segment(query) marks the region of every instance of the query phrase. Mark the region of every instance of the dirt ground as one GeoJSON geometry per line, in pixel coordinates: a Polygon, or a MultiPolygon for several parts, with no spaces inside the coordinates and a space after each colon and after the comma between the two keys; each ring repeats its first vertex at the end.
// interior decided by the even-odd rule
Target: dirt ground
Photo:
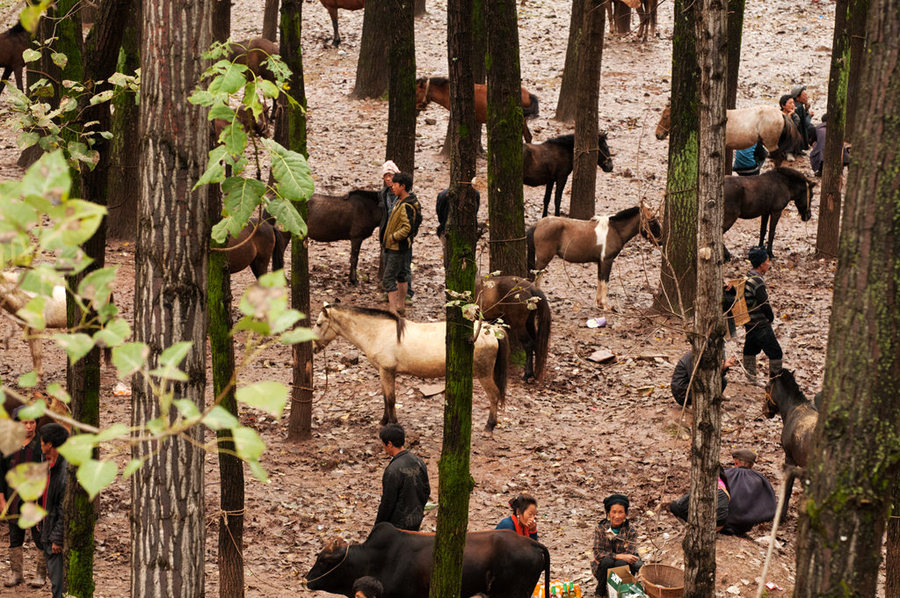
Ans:
{"type": "MultiPolygon", "coordinates": [[[[589,568],[592,530],[602,515],[602,498],[615,491],[632,497],[631,519],[639,527],[648,560],[681,566],[684,525],[659,506],[687,491],[689,480],[689,420],[670,398],[669,382],[675,362],[688,348],[682,325],[648,315],[659,277],[660,253],[639,237],[627,246],[615,263],[610,288],[611,310],[602,314],[594,304],[596,268],[553,261],[543,284],[554,316],[549,372],[543,384],[524,384],[516,370],[493,438],[479,434],[487,416],[485,396],[476,383],[472,459],[471,531],[491,528],[507,514],[507,502],[516,492],[531,492],[539,501],[539,535],[551,552],[553,576],[580,581],[586,590],[594,589],[589,568]],[[599,348],[614,353],[614,363],[596,364],[587,358],[599,348]],[[606,328],[587,328],[586,320],[603,315],[609,320],[606,328]]],[[[248,596],[326,596],[301,589],[301,581],[326,539],[339,535],[352,542],[363,541],[375,515],[386,458],[376,437],[382,408],[377,371],[351,345],[339,340],[317,357],[312,441],[297,445],[286,443],[286,423],[247,409],[242,418],[255,426],[269,446],[262,462],[272,476],[269,485],[247,482],[245,549],[248,596]]],[[[379,186],[387,122],[387,102],[351,100],[363,13],[340,11],[341,48],[330,46],[331,25],[321,4],[304,4],[304,66],[309,105],[309,152],[317,192],[334,193],[379,186]]],[[[669,92],[673,3],[660,4],[658,36],[642,44],[631,36],[605,38],[600,98],[600,127],[608,131],[615,164],[613,173],[598,172],[596,213],[612,213],[642,201],[659,210],[665,184],[667,144],[652,135],[669,92]]],[[[796,83],[808,84],[816,124],[825,109],[834,4],[825,2],[774,0],[747,3],[738,105],[773,104],[796,83]]],[[[813,259],[819,196],[815,196],[812,221],[804,223],[791,205],[779,223],[774,266],[767,277],[786,363],[810,396],[821,387],[835,262],[813,259]]],[[[414,301],[407,316],[418,321],[443,318],[443,274],[433,206],[436,193],[448,185],[448,162],[439,154],[449,113],[434,104],[418,117],[415,190],[424,208],[425,221],[414,251],[414,301]]],[[[519,8],[522,84],[540,97],[541,114],[531,125],[537,142],[572,130],[570,125],[553,120],[565,53],[570,3],[550,0],[526,0],[519,8]]],[[[725,393],[721,460],[728,465],[733,448],[749,447],[759,452],[758,470],[781,487],[780,421],[762,418],[762,390],[746,385],[735,372],[725,393]]],[[[129,486],[120,481],[100,496],[96,580],[98,597],[126,596],[129,586],[129,486]]],[[[376,285],[377,241],[364,242],[358,288],[347,283],[348,243],[311,246],[314,307],[334,297],[351,304],[382,306],[376,285]]],[[[403,377],[398,383],[398,414],[407,431],[409,447],[427,462],[436,501],[442,426],[442,395],[422,397],[422,380],[403,377]]],[[[763,524],[746,538],[720,537],[717,546],[717,596],[755,596],[771,528],[763,524]]],[[[429,0],[427,14],[415,21],[419,75],[447,75],[445,0],[429,0]]],[[[765,580],[784,588],[769,595],[786,595],[794,586],[797,486],[788,522],[779,530],[772,563],[765,580]]],[[[216,455],[207,456],[207,594],[218,593],[216,558],[218,475],[216,455]]],[[[7,383],[31,367],[19,330],[3,318],[0,322],[0,374],[7,383]]],[[[119,266],[118,302],[127,318],[132,316],[134,246],[112,242],[107,261],[119,266]]],[[[288,350],[279,348],[262,356],[240,375],[242,382],[291,379],[288,350]]],[[[259,35],[263,2],[234,1],[234,39],[259,35]]],[[[0,134],[0,180],[20,177],[14,131],[5,123],[0,134]]],[[[103,424],[129,419],[128,400],[112,396],[115,379],[111,370],[104,375],[103,424]]],[[[758,221],[740,221],[726,236],[726,244],[741,256],[756,240],[758,221]]],[[[63,353],[45,342],[45,366],[51,379],[64,380],[63,353]]],[[[527,222],[539,218],[544,189],[525,188],[527,222]]],[[[249,269],[232,277],[236,294],[253,282],[249,269]]],[[[739,258],[726,266],[727,276],[740,275],[749,266],[739,258]]],[[[25,598],[47,594],[18,588],[0,594],[25,598]]],[[[482,239],[480,269],[488,271],[486,239],[482,239]]],[[[743,335],[727,345],[728,354],[739,354],[743,335]]],[[[484,191],[485,163],[481,158],[477,185],[484,191]]],[[[435,529],[434,510],[422,525],[425,532],[435,529]]],[[[806,158],[793,164],[811,176],[806,158]]],[[[488,218],[484,201],[479,220],[488,218]]]]}

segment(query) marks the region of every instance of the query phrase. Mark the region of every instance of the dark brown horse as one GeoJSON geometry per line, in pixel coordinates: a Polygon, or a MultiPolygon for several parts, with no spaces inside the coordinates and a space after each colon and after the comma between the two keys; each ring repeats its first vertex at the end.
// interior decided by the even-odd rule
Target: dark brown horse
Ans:
{"type": "MultiPolygon", "coordinates": [[[[563,191],[569,176],[573,169],[574,143],[574,133],[553,138],[541,144],[526,143],[523,148],[523,181],[525,185],[534,186],[546,185],[542,217],[547,217],[552,188],[556,185],[555,204],[555,215],[559,217],[563,191]]],[[[611,172],[613,168],[611,153],[608,146],[606,133],[599,133],[598,138],[598,164],[604,172],[611,172]]]]}
{"type": "Polygon", "coordinates": [[[338,30],[338,9],[353,10],[364,9],[365,0],[319,0],[322,5],[326,8],[331,18],[334,34],[332,42],[333,46],[339,46],[341,39],[338,30]]]}
{"type": "Polygon", "coordinates": [[[817,183],[795,169],[779,167],[759,175],[751,176],[725,176],[724,191],[724,209],[723,232],[728,230],[738,218],[747,219],[761,218],[759,245],[763,245],[766,235],[767,225],[770,220],[767,248],[769,256],[773,257],[773,245],[776,227],[783,211],[792,200],[805,223],[812,217],[811,204],[814,188],[817,183]]]}
{"type": "MultiPolygon", "coordinates": [[[[442,77],[434,77],[426,78],[418,78],[416,84],[416,110],[420,113],[431,101],[435,102],[449,110],[450,102],[449,79],[442,77]]],[[[475,99],[475,117],[477,122],[482,124],[486,123],[487,113],[486,85],[476,83],[474,87],[475,99]]],[[[521,99],[525,120],[539,115],[539,104],[538,97],[521,87],[521,99]]],[[[533,139],[526,122],[523,120],[523,137],[528,144],[533,139]]]]}
{"type": "Polygon", "coordinates": [[[21,91],[25,91],[23,76],[23,69],[25,65],[22,53],[29,47],[31,40],[29,33],[20,23],[16,23],[13,27],[0,35],[0,68],[4,68],[0,85],[1,94],[11,73],[15,75],[16,84],[21,91]]]}
{"type": "Polygon", "coordinates": [[[526,354],[524,377],[525,381],[533,378],[538,381],[543,381],[548,353],[551,324],[551,313],[545,294],[531,281],[513,276],[495,276],[490,278],[478,280],[475,292],[477,302],[484,318],[491,321],[501,318],[518,340],[526,354]]]}
{"type": "Polygon", "coordinates": [[[641,206],[634,206],[610,216],[596,216],[590,220],[581,220],[558,217],[550,217],[542,219],[527,231],[528,259],[528,270],[543,270],[556,255],[571,263],[597,262],[598,266],[598,285],[595,302],[602,309],[608,309],[607,295],[612,263],[627,242],[639,233],[657,243],[661,235],[661,227],[655,216],[641,206]]]}
{"type": "Polygon", "coordinates": [[[819,413],[800,389],[792,372],[783,368],[779,373],[770,380],[766,388],[766,401],[764,407],[764,415],[771,420],[777,413],[781,416],[783,423],[781,442],[785,455],[785,468],[787,472],[785,487],[785,498],[781,516],[782,518],[786,515],[794,481],[797,474],[796,469],[807,466],[819,413]]]}
{"type": "Polygon", "coordinates": [[[280,267],[274,267],[274,258],[273,251],[276,246],[276,230],[269,219],[260,220],[253,218],[237,237],[229,237],[227,244],[227,259],[230,273],[235,273],[243,270],[249,266],[257,279],[267,272],[269,261],[273,260],[273,271],[283,268],[283,259],[280,267]]]}

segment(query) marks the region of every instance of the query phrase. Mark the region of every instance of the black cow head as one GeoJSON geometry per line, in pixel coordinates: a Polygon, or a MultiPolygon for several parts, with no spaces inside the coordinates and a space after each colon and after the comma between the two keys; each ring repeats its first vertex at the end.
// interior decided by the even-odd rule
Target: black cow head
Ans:
{"type": "Polygon", "coordinates": [[[326,543],[316,560],[313,566],[306,576],[307,587],[312,590],[322,590],[334,593],[334,591],[346,584],[348,591],[352,584],[354,579],[344,580],[342,575],[337,570],[346,558],[349,552],[349,545],[341,538],[335,538],[326,543]]]}

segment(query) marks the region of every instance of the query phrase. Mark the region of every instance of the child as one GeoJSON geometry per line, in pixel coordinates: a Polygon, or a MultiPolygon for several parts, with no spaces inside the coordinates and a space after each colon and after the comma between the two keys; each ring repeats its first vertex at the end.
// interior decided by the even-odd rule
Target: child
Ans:
{"type": "Polygon", "coordinates": [[[373,577],[369,576],[359,578],[355,581],[352,587],[352,591],[354,592],[354,598],[382,598],[383,594],[383,587],[380,581],[373,577]]]}

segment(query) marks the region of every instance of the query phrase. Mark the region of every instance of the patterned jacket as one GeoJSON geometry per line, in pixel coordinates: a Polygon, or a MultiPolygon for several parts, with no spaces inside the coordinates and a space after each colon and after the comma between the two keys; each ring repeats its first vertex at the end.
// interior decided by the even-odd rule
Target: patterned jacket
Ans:
{"type": "Polygon", "coordinates": [[[595,529],[593,540],[593,560],[591,566],[595,576],[597,575],[600,563],[604,558],[615,558],[616,554],[626,553],[638,556],[637,531],[627,518],[625,522],[619,529],[618,534],[614,534],[610,529],[610,523],[608,519],[603,519],[595,529]]]}
{"type": "Polygon", "coordinates": [[[774,321],[774,314],[768,296],[765,282],[761,274],[755,270],[751,270],[745,285],[744,294],[751,322],[745,325],[745,329],[749,329],[760,323],[766,322],[770,323],[774,321]]]}

